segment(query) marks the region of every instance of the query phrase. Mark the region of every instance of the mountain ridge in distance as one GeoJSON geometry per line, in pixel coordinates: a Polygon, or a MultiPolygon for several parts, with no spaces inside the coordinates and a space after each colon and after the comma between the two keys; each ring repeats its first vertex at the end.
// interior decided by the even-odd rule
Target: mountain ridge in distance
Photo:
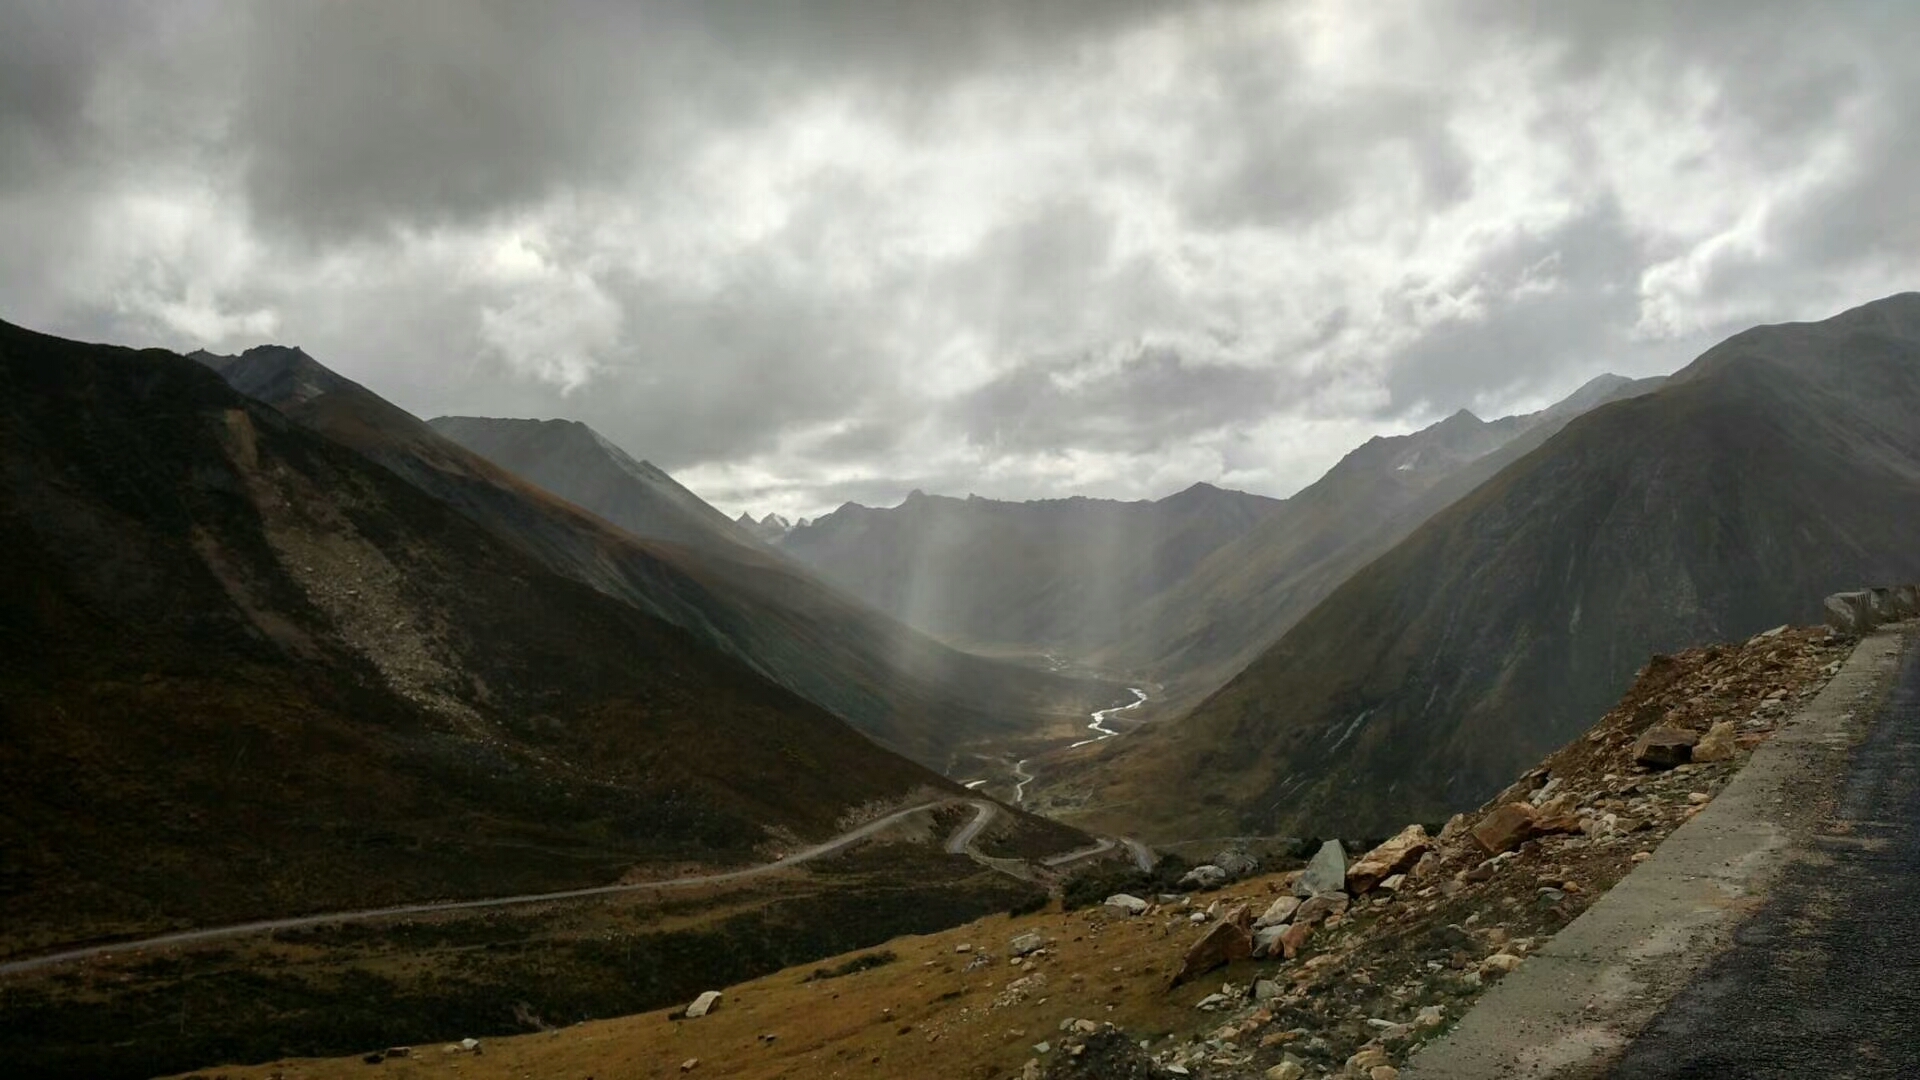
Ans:
{"type": "Polygon", "coordinates": [[[1661,377],[1634,379],[1608,374],[1594,378],[1562,400],[1537,412],[1483,421],[1465,408],[1426,428],[1405,435],[1373,437],[1349,453],[1249,533],[1209,556],[1177,587],[1134,609],[1106,657],[1112,665],[1168,672],[1172,695],[1188,705],[1236,675],[1342,582],[1430,517],[1542,442],[1574,418],[1599,405],[1650,392],[1664,383],[1661,377]]]}
{"type": "Polygon", "coordinates": [[[1319,835],[1382,834],[1409,820],[1436,820],[1485,796],[1516,768],[1592,720],[1631,678],[1642,657],[1705,641],[1736,639],[1816,613],[1821,595],[1867,582],[1920,578],[1920,356],[1920,294],[1903,293],[1815,322],[1754,327],[1711,348],[1657,391],[1592,409],[1455,502],[1345,582],[1238,676],[1183,717],[1136,733],[1072,780],[1089,822],[1118,816],[1159,836],[1241,830],[1319,835]],[[1206,777],[1199,791],[1179,778],[1206,777]]]}
{"type": "Polygon", "coordinates": [[[1036,728],[1121,699],[1121,688],[1019,667],[953,650],[832,590],[758,542],[676,543],[638,537],[609,521],[629,493],[652,505],[660,490],[631,476],[601,447],[606,469],[595,483],[557,494],[518,475],[512,458],[500,463],[468,449],[364,387],[332,372],[299,350],[262,347],[219,369],[231,383],[264,389],[263,401],[299,422],[369,457],[562,574],[679,625],[878,740],[941,773],[963,768],[982,743],[1000,746],[1036,736],[1036,728]],[[601,500],[597,506],[581,506],[569,494],[601,500]]]}
{"type": "Polygon", "coordinates": [[[1163,500],[1127,502],[1081,496],[1023,502],[930,495],[916,488],[896,507],[875,509],[851,502],[780,538],[779,549],[877,607],[942,639],[1005,651],[1095,653],[1106,643],[1108,627],[1144,596],[1159,592],[1281,504],[1271,498],[1196,484],[1163,500]]]}

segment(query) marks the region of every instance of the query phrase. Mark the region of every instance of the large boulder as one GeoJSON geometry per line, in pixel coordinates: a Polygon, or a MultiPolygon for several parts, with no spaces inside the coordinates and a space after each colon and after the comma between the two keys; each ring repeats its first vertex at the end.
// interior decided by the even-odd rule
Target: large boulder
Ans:
{"type": "Polygon", "coordinates": [[[1912,585],[1903,585],[1892,588],[1895,615],[1902,619],[1913,618],[1920,615],[1920,586],[1912,585]]]}
{"type": "Polygon", "coordinates": [[[1687,730],[1656,725],[1641,735],[1632,748],[1633,759],[1640,765],[1655,769],[1669,769],[1690,761],[1693,747],[1699,740],[1698,734],[1687,730]]]}
{"type": "Polygon", "coordinates": [[[1122,893],[1108,897],[1104,902],[1104,907],[1129,916],[1137,916],[1145,913],[1149,906],[1148,902],[1143,899],[1122,893]]]}
{"type": "Polygon", "coordinates": [[[1877,625],[1900,620],[1900,615],[1896,609],[1893,589],[1885,587],[1877,587],[1866,590],[1868,609],[1877,625]]]}
{"type": "Polygon", "coordinates": [[[1229,848],[1216,853],[1210,864],[1217,866],[1227,873],[1231,879],[1238,880],[1254,873],[1259,869],[1259,861],[1243,849],[1229,848]]]}
{"type": "Polygon", "coordinates": [[[1409,870],[1432,846],[1433,842],[1421,824],[1412,824],[1350,865],[1346,873],[1346,889],[1355,896],[1363,895],[1389,876],[1409,870]]]}
{"type": "Polygon", "coordinates": [[[1029,931],[1016,936],[1009,941],[1008,950],[1010,957],[1023,957],[1041,949],[1044,945],[1044,940],[1039,932],[1029,931]]]}
{"type": "Polygon", "coordinates": [[[1204,890],[1222,887],[1229,882],[1230,876],[1223,868],[1212,864],[1203,864],[1190,869],[1179,881],[1179,887],[1204,890]]]}
{"type": "Polygon", "coordinates": [[[1305,898],[1318,894],[1344,890],[1347,868],[1344,848],[1338,840],[1328,840],[1319,849],[1301,875],[1292,885],[1292,894],[1305,898]]]}
{"type": "Polygon", "coordinates": [[[1690,761],[1704,763],[1731,760],[1736,754],[1736,732],[1734,722],[1722,720],[1715,723],[1709,729],[1690,750],[1690,761]]]}
{"type": "Polygon", "coordinates": [[[1224,965],[1249,958],[1253,950],[1253,940],[1248,928],[1248,911],[1242,907],[1221,918],[1190,948],[1169,984],[1169,988],[1178,986],[1224,965]]]}
{"type": "Polygon", "coordinates": [[[711,990],[701,993],[685,1011],[685,1018],[694,1019],[706,1016],[717,1007],[722,997],[722,992],[711,990]]]}
{"type": "Polygon", "coordinates": [[[1870,592],[1864,590],[1832,594],[1824,599],[1825,623],[1839,633],[1851,636],[1860,636],[1873,629],[1876,623],[1871,610],[1872,600],[1870,592]]]}
{"type": "Polygon", "coordinates": [[[1533,807],[1523,803],[1509,803],[1494,809],[1473,826],[1470,833],[1476,843],[1490,855],[1496,855],[1516,847],[1530,836],[1537,815],[1533,807]]]}

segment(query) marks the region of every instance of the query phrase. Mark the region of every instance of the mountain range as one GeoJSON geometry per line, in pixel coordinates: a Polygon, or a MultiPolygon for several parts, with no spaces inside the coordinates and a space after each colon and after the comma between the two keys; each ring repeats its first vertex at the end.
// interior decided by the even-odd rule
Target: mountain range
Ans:
{"type": "Polygon", "coordinates": [[[910,624],[946,640],[998,651],[1059,652],[1082,658],[1106,649],[1134,606],[1180,583],[1211,554],[1248,532],[1282,505],[1278,500],[1201,484],[1154,502],[1125,502],[1081,497],[1016,503],[972,497],[960,499],[914,492],[897,508],[874,509],[850,503],[780,537],[779,547],[840,588],[910,624]]]}
{"type": "Polygon", "coordinates": [[[1113,752],[1076,774],[1057,777],[1094,820],[1123,820],[1161,837],[1239,832],[1366,836],[1415,820],[1437,821],[1487,795],[1524,764],[1583,728],[1625,687],[1646,656],[1705,641],[1738,639],[1786,622],[1815,618],[1821,595],[1867,582],[1915,580],[1920,568],[1920,295],[1907,292],[1817,322],[1754,327],[1712,348],[1656,390],[1591,410],[1500,469],[1338,586],[1240,674],[1183,717],[1110,744],[1113,752]]]}
{"type": "Polygon", "coordinates": [[[1662,380],[1600,376],[1549,409],[1485,422],[1464,410],[1411,435],[1376,437],[1350,453],[1319,480],[1285,501],[1199,484],[1156,502],[1127,502],[1081,498],[1018,503],[912,494],[898,507],[877,509],[851,503],[778,537],[777,545],[840,588],[934,636],[989,652],[1057,652],[1094,667],[1154,679],[1171,702],[1189,704],[1234,676],[1349,575],[1382,553],[1430,516],[1556,432],[1570,419],[1600,404],[1649,392],[1662,380]]]}
{"type": "MultiPolygon", "coordinates": [[[[87,931],[99,935],[431,897],[490,895],[604,883],[645,864],[759,861],[767,844],[832,835],[855,809],[959,788],[876,744],[697,633],[552,568],[529,543],[494,532],[390,469],[231,387],[206,365],[173,354],[73,343],[0,323],[0,596],[0,904],[9,952],[87,931]]],[[[416,443],[289,351],[222,364],[227,376],[327,427],[361,424],[359,443],[388,440],[386,458],[412,470],[438,469],[556,523],[586,515],[512,485],[463,454],[428,458],[436,443],[416,443]]],[[[607,525],[581,526],[611,559],[624,550],[607,525]]]]}
{"type": "Polygon", "coordinates": [[[236,388],[322,435],[364,454],[554,571],[673,623],[822,707],[884,744],[942,772],[961,768],[983,743],[996,747],[1031,737],[1042,727],[1126,697],[1121,688],[990,660],[955,650],[837,592],[746,534],[660,472],[632,458],[581,424],[500,420],[440,420],[442,427],[487,448],[498,458],[485,457],[295,349],[263,345],[232,358],[195,354],[236,388]],[[551,490],[527,478],[545,476],[551,490]]]}

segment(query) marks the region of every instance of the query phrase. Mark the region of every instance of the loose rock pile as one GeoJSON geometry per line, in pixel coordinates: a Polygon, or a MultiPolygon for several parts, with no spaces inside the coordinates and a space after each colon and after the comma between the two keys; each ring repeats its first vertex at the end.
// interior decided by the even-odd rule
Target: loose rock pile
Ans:
{"type": "MultiPolygon", "coordinates": [[[[1782,628],[1744,642],[1653,658],[1623,701],[1586,735],[1561,749],[1475,813],[1458,815],[1435,837],[1416,824],[1350,862],[1339,842],[1325,843],[1305,869],[1265,880],[1263,896],[1243,885],[1199,910],[1187,896],[1110,898],[1106,917],[1164,920],[1164,933],[1200,931],[1168,985],[1177,988],[1248,958],[1263,966],[1253,978],[1224,984],[1194,1004],[1207,1018],[1200,1032],[1168,1045],[1129,1042],[1103,1027],[1098,1044],[1104,1075],[1292,1079],[1333,1076],[1393,1080],[1406,1056],[1460,1015],[1486,985],[1516,970],[1545,938],[1565,925],[1711,799],[1750,753],[1838,670],[1846,640],[1825,630],[1782,628]]],[[[1082,1061],[1095,1042],[1068,1031],[1044,1069],[1039,1058],[1028,1063],[1027,1078],[1091,1075],[1082,1061]]]]}

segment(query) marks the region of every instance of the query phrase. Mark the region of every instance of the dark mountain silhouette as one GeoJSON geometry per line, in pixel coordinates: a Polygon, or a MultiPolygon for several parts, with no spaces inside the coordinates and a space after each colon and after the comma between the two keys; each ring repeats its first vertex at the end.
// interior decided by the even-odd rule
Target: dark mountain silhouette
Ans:
{"type": "MultiPolygon", "coordinates": [[[[240,389],[323,435],[364,454],[559,573],[681,626],[901,753],[943,771],[966,748],[1028,737],[1052,714],[1074,715],[1125,698],[1122,688],[1034,671],[956,651],[835,591],[775,552],[750,544],[693,545],[642,539],[474,453],[363,387],[329,370],[298,349],[264,346],[230,358],[198,356],[240,389]]],[[[630,483],[603,487],[612,514],[627,502],[653,499],[658,489],[629,476],[630,483]]]]}
{"type": "MultiPolygon", "coordinates": [[[[80,344],[0,325],[0,678],[0,906],[11,949],[86,929],[103,934],[414,899],[510,893],[609,882],[638,863],[759,861],[770,839],[831,835],[852,807],[955,787],[887,750],[688,631],[560,574],[379,465],[235,391],[202,365],[169,353],[80,344]]],[[[228,364],[228,372],[285,401],[321,408],[336,399],[323,370],[228,364]]],[[[457,457],[419,469],[472,467],[457,457]]]]}
{"type": "Polygon", "coordinates": [[[1920,293],[1883,299],[1818,323],[1763,326],[1741,333],[1708,351],[1659,391],[1591,411],[1443,511],[1327,597],[1254,664],[1185,717],[1118,742],[1112,757],[1075,781],[1114,814],[1149,822],[1160,835],[1246,831],[1330,835],[1379,834],[1475,804],[1544,751],[1583,729],[1620,694],[1645,656],[1703,642],[1740,638],[1788,621],[1813,619],[1823,594],[1869,582],[1914,580],[1920,569],[1920,293]]]}

